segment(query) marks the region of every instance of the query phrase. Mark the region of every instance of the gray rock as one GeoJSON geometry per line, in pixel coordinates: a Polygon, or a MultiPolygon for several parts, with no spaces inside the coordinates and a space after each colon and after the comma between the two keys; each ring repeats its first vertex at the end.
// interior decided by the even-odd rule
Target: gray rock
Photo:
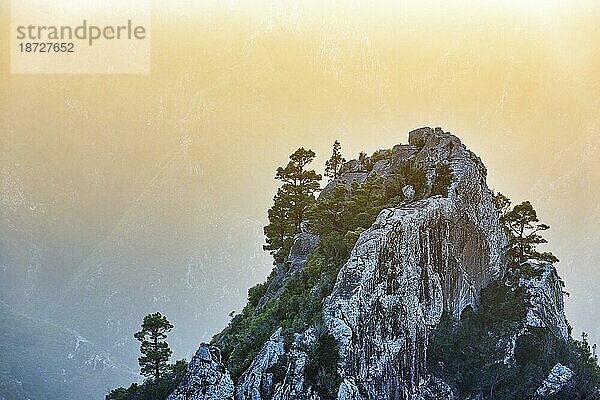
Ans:
{"type": "Polygon", "coordinates": [[[294,242],[292,246],[287,260],[289,267],[290,274],[293,274],[302,268],[307,261],[311,253],[312,253],[319,243],[320,239],[318,235],[307,233],[299,233],[294,238],[294,242]]]}
{"type": "Polygon", "coordinates": [[[536,391],[534,399],[541,399],[550,396],[559,392],[564,388],[569,386],[572,384],[572,380],[574,376],[574,372],[569,368],[559,363],[557,363],[552,369],[547,377],[542,382],[540,387],[536,391]]]}
{"type": "Polygon", "coordinates": [[[345,163],[344,163],[340,169],[340,174],[348,173],[365,172],[365,168],[363,164],[358,160],[351,160],[345,163]]]}
{"type": "Polygon", "coordinates": [[[447,383],[440,379],[434,376],[430,376],[426,383],[420,391],[419,395],[418,400],[457,400],[451,388],[447,383]]]}
{"type": "Polygon", "coordinates": [[[568,339],[568,325],[565,317],[563,293],[559,277],[553,265],[549,263],[541,263],[534,260],[529,260],[526,264],[537,274],[529,279],[521,278],[519,284],[525,288],[530,296],[531,307],[529,307],[526,319],[526,324],[535,327],[546,327],[557,337],[566,342],[568,339]]]}
{"type": "Polygon", "coordinates": [[[434,133],[433,129],[429,127],[422,127],[424,128],[419,128],[409,132],[409,144],[418,147],[416,148],[423,147],[428,138],[434,133]]]}
{"type": "Polygon", "coordinates": [[[364,172],[348,172],[342,174],[337,178],[328,183],[319,194],[318,199],[322,198],[329,193],[336,187],[339,185],[343,185],[349,190],[350,190],[354,181],[355,181],[361,184],[367,179],[368,173],[364,172]]]}
{"type": "Polygon", "coordinates": [[[264,296],[259,301],[255,311],[260,311],[269,299],[276,297],[280,294],[284,287],[284,282],[303,268],[311,254],[319,243],[320,239],[318,235],[303,232],[297,234],[294,238],[294,242],[288,256],[286,264],[280,263],[275,266],[276,272],[275,276],[269,285],[264,296]]]}
{"type": "Polygon", "coordinates": [[[390,173],[392,173],[404,162],[414,158],[418,151],[417,147],[411,144],[403,144],[394,146],[392,153],[392,158],[390,162],[386,172],[386,176],[389,176],[390,173]]]}
{"type": "Polygon", "coordinates": [[[379,160],[373,165],[372,172],[372,173],[376,173],[380,176],[387,176],[390,163],[390,161],[388,160],[379,160]]]}
{"type": "Polygon", "coordinates": [[[415,191],[414,187],[410,185],[407,185],[402,188],[402,192],[405,198],[405,199],[409,200],[409,201],[413,199],[415,195],[415,191]]]}
{"type": "Polygon", "coordinates": [[[269,370],[285,352],[284,349],[284,339],[281,334],[282,330],[280,327],[269,339],[264,345],[252,362],[249,368],[242,374],[238,380],[236,390],[236,400],[256,400],[271,399],[273,394],[272,379],[272,374],[269,370]]]}
{"type": "Polygon", "coordinates": [[[451,162],[457,178],[449,190],[449,198],[428,198],[400,208],[383,210],[372,227],[362,233],[347,262],[341,269],[332,293],[325,301],[324,317],[330,332],[339,341],[341,361],[340,371],[345,381],[338,400],[354,398],[357,387],[363,399],[418,398],[424,389],[422,383],[430,377],[426,369],[427,338],[439,321],[444,309],[458,317],[466,305],[477,306],[480,290],[492,280],[499,279],[504,273],[503,253],[507,241],[485,182],[481,166],[469,157],[469,153],[458,139],[448,134],[425,130],[412,135],[411,144],[424,146],[417,156],[424,162],[451,162]],[[439,150],[434,143],[444,147],[439,150]]]}
{"type": "Polygon", "coordinates": [[[221,356],[219,348],[208,344],[201,344],[198,350],[188,366],[187,372],[179,386],[166,400],[234,400],[234,384],[229,373],[221,362],[221,356]]]}
{"type": "Polygon", "coordinates": [[[309,358],[306,350],[316,341],[314,328],[310,328],[302,334],[296,334],[294,340],[288,353],[288,363],[286,376],[282,382],[277,384],[272,400],[286,400],[293,399],[320,400],[320,396],[305,382],[305,369],[309,358]]]}
{"type": "MultiPolygon", "coordinates": [[[[445,310],[457,318],[467,306],[477,307],[481,290],[491,281],[502,279],[506,270],[504,257],[507,240],[485,181],[487,171],[481,160],[464,146],[457,137],[440,129],[422,128],[409,133],[409,145],[399,145],[385,152],[386,158],[375,163],[372,171],[387,179],[399,164],[408,160],[419,161],[431,178],[438,164],[449,164],[455,179],[449,187],[447,197],[435,196],[381,211],[373,225],[361,234],[347,262],[342,266],[331,294],[324,300],[323,313],[326,329],[338,340],[340,355],[339,372],[343,380],[338,390],[337,400],[458,400],[447,383],[427,372],[427,343],[445,310]]],[[[237,382],[234,400],[321,400],[305,378],[305,369],[309,359],[309,349],[316,336],[313,328],[295,336],[289,348],[285,349],[280,327],[270,338],[237,382]],[[272,367],[285,368],[283,381],[274,383],[272,367]]],[[[568,338],[560,280],[553,265],[530,261],[528,265],[538,273],[534,277],[520,281],[530,295],[531,303],[521,334],[527,332],[527,326],[545,327],[564,340],[568,338]]],[[[193,361],[198,367],[190,368],[177,393],[199,393],[198,388],[219,388],[226,400],[232,399],[233,383],[213,349],[200,347],[193,361]]],[[[304,231],[296,236],[286,264],[276,265],[277,274],[256,309],[270,299],[277,299],[288,279],[302,269],[319,242],[319,237],[304,231]]],[[[572,380],[572,371],[557,364],[537,391],[539,398],[560,390],[572,380]]],[[[353,181],[363,182],[367,176],[356,162],[348,162],[344,173],[321,192],[320,198],[340,183],[350,188],[353,181]]],[[[498,345],[506,347],[504,359],[496,360],[512,366],[517,334],[498,345]]],[[[402,193],[409,198],[414,197],[414,188],[405,185],[402,193]]],[[[472,393],[465,400],[483,400],[483,393],[472,393]]],[[[215,399],[220,397],[190,397],[194,399],[215,399]]],[[[184,396],[170,399],[183,400],[184,396]]]]}

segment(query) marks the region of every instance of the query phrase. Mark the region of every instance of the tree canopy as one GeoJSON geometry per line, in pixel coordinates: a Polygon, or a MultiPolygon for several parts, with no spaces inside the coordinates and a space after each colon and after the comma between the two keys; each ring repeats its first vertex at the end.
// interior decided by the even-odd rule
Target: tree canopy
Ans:
{"type": "Polygon", "coordinates": [[[314,171],[306,168],[315,158],[315,153],[309,149],[299,148],[289,158],[288,164],[284,167],[279,167],[276,172],[275,178],[283,183],[274,197],[274,203],[268,212],[269,224],[264,227],[266,242],[264,249],[270,251],[276,261],[280,262],[284,260],[292,245],[294,235],[301,231],[301,225],[304,220],[306,208],[315,203],[314,193],[320,189],[319,181],[323,178],[314,171]]]}
{"type": "Polygon", "coordinates": [[[333,145],[332,156],[326,161],[325,166],[325,176],[329,178],[330,181],[338,177],[342,166],[346,161],[343,157],[341,153],[341,147],[340,142],[336,140],[333,145]]]}
{"type": "Polygon", "coordinates": [[[169,370],[168,362],[172,352],[165,340],[167,337],[167,333],[171,331],[173,327],[166,317],[158,312],[145,316],[140,331],[133,335],[140,343],[140,349],[142,356],[138,358],[139,364],[141,368],[141,374],[145,376],[150,377],[157,381],[160,379],[161,375],[169,370]]]}
{"type": "Polygon", "coordinates": [[[500,221],[505,228],[509,239],[509,254],[515,262],[520,263],[530,259],[546,262],[559,262],[558,258],[550,252],[539,252],[536,247],[541,244],[547,243],[547,241],[540,233],[547,230],[551,227],[540,222],[538,218],[537,213],[529,201],[525,201],[515,206],[511,209],[511,203],[510,199],[501,193],[497,193],[492,197],[499,214],[500,221]]]}

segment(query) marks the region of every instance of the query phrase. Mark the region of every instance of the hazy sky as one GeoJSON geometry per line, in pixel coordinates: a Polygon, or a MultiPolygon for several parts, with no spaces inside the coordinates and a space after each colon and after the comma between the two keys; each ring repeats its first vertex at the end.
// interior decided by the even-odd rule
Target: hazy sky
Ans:
{"type": "MultiPolygon", "coordinates": [[[[600,254],[600,146],[600,1],[405,2],[375,1],[320,2],[156,1],[152,25],[152,75],[9,75],[8,35],[8,0],[0,0],[0,105],[0,150],[6,166],[37,165],[28,171],[27,190],[53,200],[59,222],[46,226],[49,237],[68,238],[70,226],[79,233],[78,223],[96,227],[88,239],[102,241],[122,215],[132,208],[173,157],[183,157],[184,171],[202,182],[194,197],[211,211],[197,225],[211,225],[217,219],[235,228],[239,216],[263,224],[275,187],[273,173],[299,145],[316,150],[320,169],[334,139],[341,141],[346,157],[407,141],[407,131],[422,126],[439,126],[458,135],[469,148],[481,156],[488,169],[488,184],[516,201],[531,200],[543,221],[551,225],[550,248],[561,260],[558,269],[568,285],[567,313],[576,333],[586,329],[595,341],[600,341],[600,270],[596,264],[600,254]],[[80,192],[74,204],[65,186],[80,192]],[[100,193],[94,187],[99,181],[111,189],[100,193]]],[[[239,283],[239,296],[232,302],[241,307],[247,283],[262,280],[270,268],[267,256],[263,266],[239,283]]],[[[152,203],[159,208],[174,194],[152,203]]],[[[206,279],[219,272],[206,267],[206,279]]]]}

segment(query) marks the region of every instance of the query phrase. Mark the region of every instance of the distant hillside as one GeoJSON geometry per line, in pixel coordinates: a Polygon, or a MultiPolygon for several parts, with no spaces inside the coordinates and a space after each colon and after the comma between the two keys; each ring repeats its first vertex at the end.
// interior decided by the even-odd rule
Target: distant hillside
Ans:
{"type": "Polygon", "coordinates": [[[28,317],[14,311],[4,304],[0,303],[0,385],[0,400],[59,400],[102,399],[109,388],[122,385],[138,378],[135,372],[112,359],[107,353],[74,332],[63,329],[48,322],[28,317]]]}

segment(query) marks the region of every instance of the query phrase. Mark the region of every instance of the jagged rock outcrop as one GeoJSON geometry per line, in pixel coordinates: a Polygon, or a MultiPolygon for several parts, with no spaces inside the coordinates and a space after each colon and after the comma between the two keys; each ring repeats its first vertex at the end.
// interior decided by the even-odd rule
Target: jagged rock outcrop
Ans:
{"type": "Polygon", "coordinates": [[[532,276],[529,278],[520,278],[520,285],[526,288],[530,298],[531,306],[528,310],[526,321],[528,326],[548,328],[555,336],[567,342],[568,336],[568,325],[565,317],[564,308],[563,291],[560,279],[554,266],[548,263],[540,263],[530,259],[525,265],[531,269],[532,276]]]}
{"type": "MultiPolygon", "coordinates": [[[[442,162],[450,163],[455,177],[447,198],[431,197],[398,208],[382,210],[373,226],[361,235],[353,250],[347,263],[342,267],[332,294],[326,301],[324,313],[329,329],[340,345],[342,375],[345,380],[343,392],[352,393],[359,392],[361,396],[343,395],[339,399],[408,399],[417,396],[428,377],[426,366],[427,341],[429,333],[438,323],[444,309],[458,316],[467,305],[477,306],[479,291],[493,279],[499,279],[504,273],[502,256],[507,242],[485,181],[485,168],[455,136],[445,133],[434,133],[429,128],[410,132],[410,145],[422,149],[413,155],[430,170],[442,162]]],[[[403,150],[393,157],[405,159],[411,152],[403,150]]]]}
{"type": "MultiPolygon", "coordinates": [[[[422,128],[409,133],[409,143],[375,153],[369,172],[362,162],[353,160],[345,164],[340,175],[323,190],[321,197],[341,183],[349,188],[353,181],[363,182],[369,174],[377,174],[385,179],[392,179],[396,170],[405,162],[414,161],[424,168],[429,191],[441,165],[448,166],[452,176],[446,196],[425,194],[425,198],[414,202],[415,188],[409,185],[401,187],[404,200],[398,206],[382,210],[370,228],[361,233],[348,259],[339,272],[333,289],[323,304],[322,314],[326,329],[335,339],[339,347],[338,371],[342,382],[337,391],[337,400],[458,400],[449,384],[430,374],[427,368],[428,342],[444,311],[458,318],[467,306],[477,309],[481,290],[491,282],[501,280],[505,275],[507,263],[504,257],[508,243],[486,182],[487,170],[479,158],[465,147],[457,137],[440,129],[422,128]]],[[[321,400],[319,393],[306,381],[306,367],[310,360],[309,350],[315,341],[314,327],[296,334],[291,344],[286,344],[281,328],[274,332],[236,383],[235,400],[321,400]]],[[[531,262],[527,265],[535,273],[519,282],[527,291],[531,304],[523,327],[546,327],[556,336],[566,341],[568,336],[563,304],[561,281],[552,265],[531,262]]],[[[286,263],[277,264],[275,275],[255,310],[259,310],[269,300],[276,301],[288,279],[302,269],[319,242],[319,237],[304,231],[297,235],[286,263]]],[[[505,360],[495,360],[508,365],[513,362],[517,334],[507,344],[505,360]]],[[[546,387],[554,385],[554,375],[566,376],[563,372],[548,376],[546,387]]]]}
{"type": "Polygon", "coordinates": [[[569,368],[558,363],[553,367],[548,376],[537,390],[535,394],[535,399],[542,399],[557,393],[570,385],[574,376],[573,371],[569,368]]]}
{"type": "Polygon", "coordinates": [[[169,396],[167,400],[234,400],[234,384],[229,373],[225,367],[221,362],[221,354],[219,348],[206,344],[201,344],[199,348],[189,364],[187,372],[179,387],[169,396]]]}
{"type": "Polygon", "coordinates": [[[315,333],[313,328],[310,328],[302,334],[295,334],[295,338],[287,355],[287,361],[283,364],[286,370],[285,377],[283,381],[277,384],[272,400],[284,400],[297,399],[320,400],[319,396],[310,386],[305,384],[305,371],[309,356],[306,351],[315,342],[315,333]]]}
{"type": "Polygon", "coordinates": [[[236,394],[237,399],[260,400],[266,398],[271,398],[273,391],[272,379],[273,375],[269,370],[285,352],[284,345],[284,339],[281,333],[280,327],[269,339],[252,362],[249,368],[242,374],[237,383],[236,394]]]}

